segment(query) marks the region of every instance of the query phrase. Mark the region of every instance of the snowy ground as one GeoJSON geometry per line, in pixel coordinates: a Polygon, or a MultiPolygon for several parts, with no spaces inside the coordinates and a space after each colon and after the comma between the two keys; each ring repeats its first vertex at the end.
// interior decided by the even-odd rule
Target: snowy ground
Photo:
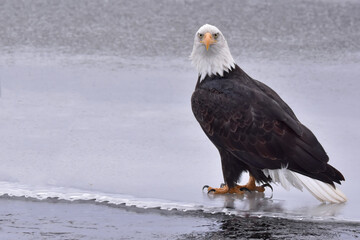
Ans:
{"type": "Polygon", "coordinates": [[[356,185],[359,181],[360,131],[356,126],[360,115],[359,93],[360,31],[359,3],[351,1],[313,2],[299,1],[290,6],[281,1],[270,2],[234,1],[203,3],[187,1],[175,1],[170,4],[152,4],[135,1],[131,3],[86,1],[63,1],[57,4],[44,1],[0,1],[0,81],[1,85],[0,112],[0,193],[6,196],[29,196],[39,200],[49,197],[71,200],[94,200],[119,205],[124,204],[147,208],[198,210],[209,212],[226,212],[241,216],[273,216],[291,219],[354,221],[360,221],[359,194],[356,185]],[[275,185],[273,196],[268,190],[264,196],[248,195],[239,198],[232,196],[211,198],[200,190],[204,184],[216,186],[223,181],[218,153],[201,130],[191,112],[190,98],[196,82],[196,73],[188,61],[195,31],[205,22],[213,23],[223,30],[237,63],[251,76],[271,86],[293,109],[299,119],[315,133],[330,157],[330,163],[344,174],[346,181],[340,187],[350,200],[342,205],[321,204],[308,193],[295,190],[288,192],[275,185]],[[150,21],[140,16],[148,16],[150,21]]]}

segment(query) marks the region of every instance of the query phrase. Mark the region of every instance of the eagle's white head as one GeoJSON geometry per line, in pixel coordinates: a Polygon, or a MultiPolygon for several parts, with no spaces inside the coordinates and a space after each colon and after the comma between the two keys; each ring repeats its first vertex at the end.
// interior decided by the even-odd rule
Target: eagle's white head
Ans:
{"type": "Polygon", "coordinates": [[[193,49],[190,58],[192,63],[198,71],[201,80],[203,80],[208,74],[209,76],[219,74],[221,77],[226,72],[235,67],[235,63],[233,58],[230,52],[226,39],[217,27],[208,24],[204,24],[195,34],[193,49]]]}

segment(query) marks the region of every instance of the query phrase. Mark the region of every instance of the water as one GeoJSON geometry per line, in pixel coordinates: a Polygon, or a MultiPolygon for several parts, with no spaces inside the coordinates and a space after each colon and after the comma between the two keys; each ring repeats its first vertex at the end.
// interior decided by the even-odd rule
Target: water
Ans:
{"type": "Polygon", "coordinates": [[[0,193],[4,196],[31,197],[35,199],[55,198],[68,201],[92,199],[96,202],[139,207],[143,209],[158,208],[165,210],[194,211],[231,214],[238,216],[257,216],[278,217],[297,220],[323,220],[341,222],[356,222],[360,220],[358,202],[360,198],[356,185],[358,181],[360,131],[356,127],[360,114],[359,101],[360,19],[358,15],[360,4],[354,1],[311,2],[301,1],[288,5],[283,1],[268,2],[260,1],[199,2],[195,1],[150,2],[134,1],[130,3],[119,1],[0,1],[0,78],[1,84],[0,145],[0,193]],[[288,192],[275,185],[273,195],[268,190],[264,196],[251,194],[240,197],[229,196],[211,197],[201,191],[203,185],[217,186],[223,181],[218,153],[201,130],[191,112],[190,98],[196,82],[196,73],[187,59],[192,47],[194,33],[205,21],[218,26],[222,31],[238,64],[251,76],[266,83],[276,90],[293,109],[300,120],[314,132],[330,156],[330,162],[344,174],[346,181],[341,187],[350,200],[342,205],[321,204],[308,193],[295,190],[288,192]]]}

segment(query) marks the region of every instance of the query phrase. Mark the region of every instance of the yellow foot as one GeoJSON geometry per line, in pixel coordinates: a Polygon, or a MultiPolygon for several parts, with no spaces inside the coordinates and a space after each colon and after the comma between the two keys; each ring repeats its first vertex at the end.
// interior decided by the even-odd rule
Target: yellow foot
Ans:
{"type": "Polygon", "coordinates": [[[239,194],[243,194],[245,191],[252,192],[252,191],[263,192],[265,191],[265,187],[269,187],[273,192],[273,189],[271,185],[267,183],[263,185],[259,186],[256,186],[255,183],[255,179],[251,174],[250,177],[249,182],[245,185],[235,185],[235,187],[231,188],[228,187],[228,185],[223,184],[219,187],[221,188],[213,188],[206,185],[202,188],[207,188],[208,192],[208,193],[213,192],[216,194],[235,193],[239,194]]]}
{"type": "MultiPolygon", "coordinates": [[[[265,185],[259,186],[254,185],[250,185],[246,184],[247,185],[236,185],[235,188],[239,188],[237,189],[244,191],[244,190],[248,190],[250,192],[255,191],[260,192],[264,192],[265,190],[265,185]]],[[[271,187],[270,184],[269,186],[271,187]]]]}
{"type": "Polygon", "coordinates": [[[228,185],[223,185],[219,188],[214,188],[210,187],[207,185],[206,184],[203,188],[203,189],[207,188],[208,193],[220,194],[224,194],[228,193],[233,194],[242,194],[245,192],[236,187],[230,188],[229,189],[228,185]]]}
{"type": "Polygon", "coordinates": [[[245,185],[236,185],[237,188],[239,188],[239,190],[245,190],[252,191],[263,192],[265,191],[265,187],[269,187],[273,192],[273,189],[271,185],[267,183],[260,186],[256,186],[255,181],[255,179],[251,174],[248,183],[245,185]]]}

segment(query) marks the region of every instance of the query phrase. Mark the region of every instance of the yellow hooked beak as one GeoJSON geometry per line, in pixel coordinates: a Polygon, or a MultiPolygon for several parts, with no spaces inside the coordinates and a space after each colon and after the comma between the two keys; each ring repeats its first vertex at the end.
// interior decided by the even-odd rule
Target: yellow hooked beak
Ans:
{"type": "Polygon", "coordinates": [[[207,52],[211,44],[213,44],[217,41],[215,40],[214,39],[211,33],[207,32],[208,33],[205,33],[203,40],[199,42],[205,44],[206,48],[207,52]]]}

